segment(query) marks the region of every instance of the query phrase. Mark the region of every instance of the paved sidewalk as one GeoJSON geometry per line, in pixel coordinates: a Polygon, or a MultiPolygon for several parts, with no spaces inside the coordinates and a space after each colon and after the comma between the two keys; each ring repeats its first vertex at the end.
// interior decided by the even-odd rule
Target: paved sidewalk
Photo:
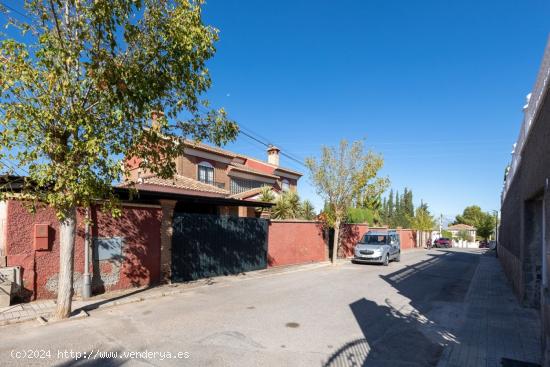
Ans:
{"type": "MultiPolygon", "coordinates": [[[[229,284],[233,282],[268,277],[283,273],[288,273],[312,269],[329,265],[328,261],[318,263],[284,266],[256,271],[250,273],[204,279],[185,283],[179,283],[157,286],[153,287],[137,288],[121,291],[115,291],[92,297],[86,300],[78,299],[73,300],[73,316],[79,315],[82,310],[86,311],[143,301],[143,300],[163,297],[180,293],[193,289],[204,287],[216,284],[229,284]]],[[[0,308],[0,326],[35,320],[40,317],[48,319],[55,309],[56,305],[55,300],[42,300],[28,303],[22,303],[3,308],[0,308]]]]}
{"type": "Polygon", "coordinates": [[[457,344],[453,343],[446,347],[437,367],[485,366],[490,367],[501,366],[502,358],[539,364],[541,360],[540,331],[540,320],[537,310],[524,308],[520,306],[493,251],[489,251],[480,258],[480,263],[472,280],[471,285],[465,300],[464,323],[456,336],[457,344]]]}

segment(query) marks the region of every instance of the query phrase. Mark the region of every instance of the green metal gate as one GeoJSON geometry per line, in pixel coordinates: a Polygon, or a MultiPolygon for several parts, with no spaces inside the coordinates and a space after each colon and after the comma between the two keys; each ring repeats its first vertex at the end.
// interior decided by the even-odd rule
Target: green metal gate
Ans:
{"type": "Polygon", "coordinates": [[[235,274],[254,270],[265,269],[267,265],[267,246],[268,224],[265,219],[255,218],[245,218],[199,214],[178,213],[174,215],[173,225],[172,248],[172,282],[185,281],[221,275],[235,274]]]}

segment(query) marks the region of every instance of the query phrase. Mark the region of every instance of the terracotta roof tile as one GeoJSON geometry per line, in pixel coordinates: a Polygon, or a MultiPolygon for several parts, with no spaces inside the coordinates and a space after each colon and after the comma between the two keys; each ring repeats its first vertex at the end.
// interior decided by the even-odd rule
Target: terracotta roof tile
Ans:
{"type": "Polygon", "coordinates": [[[219,154],[233,158],[237,157],[237,154],[221,148],[213,146],[208,145],[201,142],[198,142],[186,139],[184,143],[185,143],[185,145],[191,148],[198,149],[210,152],[217,154],[219,154]]]}
{"type": "Polygon", "coordinates": [[[455,224],[448,226],[449,231],[450,230],[476,230],[476,228],[472,226],[465,224],[455,224]]]}
{"type": "Polygon", "coordinates": [[[137,185],[142,184],[147,184],[167,187],[171,187],[201,192],[206,192],[227,195],[229,195],[229,191],[224,189],[219,188],[213,185],[208,184],[186,177],[179,175],[174,175],[173,179],[165,179],[155,176],[142,177],[140,182],[137,183],[137,185]]]}
{"type": "Polygon", "coordinates": [[[250,159],[258,162],[265,165],[273,168],[273,170],[278,170],[286,172],[300,176],[304,175],[297,171],[290,169],[274,165],[264,161],[259,160],[255,158],[249,157],[245,155],[239,154],[217,147],[205,144],[205,143],[193,141],[186,138],[185,143],[189,147],[227,156],[233,158],[240,158],[246,160],[250,159]]]}
{"type": "Polygon", "coordinates": [[[228,196],[231,198],[240,199],[242,199],[257,195],[258,194],[261,192],[261,188],[255,188],[239,193],[228,196]]]}
{"type": "Polygon", "coordinates": [[[245,172],[263,176],[275,179],[276,179],[280,178],[278,176],[263,172],[249,167],[245,165],[234,162],[231,162],[229,168],[232,169],[245,172]]]}

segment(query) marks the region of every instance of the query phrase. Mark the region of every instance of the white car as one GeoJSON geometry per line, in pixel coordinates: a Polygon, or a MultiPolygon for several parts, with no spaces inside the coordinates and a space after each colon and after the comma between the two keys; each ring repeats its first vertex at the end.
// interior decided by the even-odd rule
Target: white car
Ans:
{"type": "Polygon", "coordinates": [[[399,234],[395,231],[382,232],[380,231],[368,231],[355,246],[353,263],[379,263],[386,266],[393,260],[400,262],[400,239],[399,234]]]}

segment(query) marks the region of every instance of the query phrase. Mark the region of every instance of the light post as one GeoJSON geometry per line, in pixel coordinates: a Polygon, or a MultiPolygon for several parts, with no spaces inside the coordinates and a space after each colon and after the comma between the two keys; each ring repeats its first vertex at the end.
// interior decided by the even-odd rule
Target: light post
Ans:
{"type": "Polygon", "coordinates": [[[84,248],[84,271],[82,277],[82,298],[86,299],[91,297],[91,275],[89,271],[90,263],[90,227],[89,223],[90,219],[90,209],[86,207],[85,220],[84,248]]]}

